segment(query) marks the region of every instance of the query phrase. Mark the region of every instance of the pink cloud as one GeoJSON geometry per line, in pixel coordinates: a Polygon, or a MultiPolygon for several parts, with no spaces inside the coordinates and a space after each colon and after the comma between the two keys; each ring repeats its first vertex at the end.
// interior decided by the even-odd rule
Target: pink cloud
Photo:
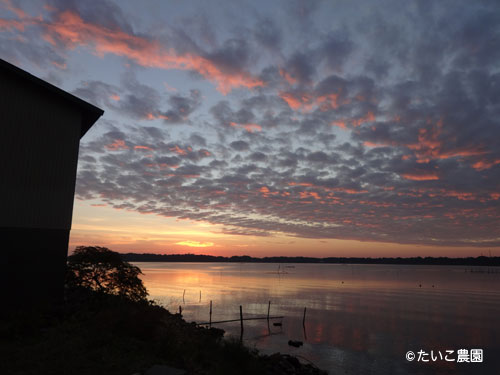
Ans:
{"type": "Polygon", "coordinates": [[[279,74],[291,85],[295,84],[297,81],[297,79],[296,79],[290,75],[287,71],[281,68],[279,70],[279,74]]]}
{"type": "Polygon", "coordinates": [[[102,57],[107,54],[112,54],[125,57],[144,67],[167,69],[194,70],[207,79],[217,84],[217,89],[225,95],[233,89],[242,87],[250,89],[266,85],[263,81],[244,71],[225,71],[206,58],[192,53],[177,54],[173,48],[166,48],[156,40],[151,40],[127,33],[119,29],[111,29],[83,20],[77,13],[70,11],[64,11],[57,14],[52,22],[43,24],[45,30],[44,37],[48,42],[55,45],[57,41],[63,44],[65,48],[72,49],[78,46],[85,46],[93,50],[97,55],[102,57]]]}
{"type": "Polygon", "coordinates": [[[262,127],[260,125],[252,123],[240,124],[234,122],[230,122],[230,126],[237,128],[242,128],[251,133],[252,133],[255,131],[261,131],[262,129],[262,127]]]}
{"type": "Polygon", "coordinates": [[[401,174],[402,177],[409,180],[420,181],[434,180],[438,180],[439,176],[435,173],[431,173],[413,173],[401,174]]]}
{"type": "Polygon", "coordinates": [[[140,150],[146,150],[153,151],[153,149],[147,146],[137,145],[133,147],[135,148],[133,149],[140,150]]]}
{"type": "Polygon", "coordinates": [[[115,151],[129,149],[128,145],[127,147],[124,140],[118,139],[112,143],[105,146],[108,150],[115,151]]]}
{"type": "Polygon", "coordinates": [[[476,162],[473,164],[472,165],[473,168],[479,171],[493,167],[495,165],[500,164],[500,159],[493,160],[489,160],[483,159],[485,160],[480,160],[476,162]]]}
{"type": "Polygon", "coordinates": [[[427,163],[432,160],[439,159],[446,159],[454,157],[467,157],[481,155],[485,154],[485,151],[479,146],[464,148],[457,148],[450,150],[444,150],[444,143],[440,138],[443,126],[443,121],[439,120],[436,124],[428,128],[423,128],[419,129],[418,142],[405,145],[410,149],[414,151],[418,163],[427,163]]]}
{"type": "MultiPolygon", "coordinates": [[[[175,147],[171,147],[169,150],[173,152],[178,154],[179,155],[187,155],[187,151],[181,148],[177,145],[175,147]]],[[[191,151],[189,148],[188,149],[188,151],[191,151]]]]}
{"type": "Polygon", "coordinates": [[[28,15],[20,8],[13,6],[11,1],[9,0],[1,0],[1,1],[9,11],[13,12],[19,19],[28,19],[31,17],[28,15]]]}

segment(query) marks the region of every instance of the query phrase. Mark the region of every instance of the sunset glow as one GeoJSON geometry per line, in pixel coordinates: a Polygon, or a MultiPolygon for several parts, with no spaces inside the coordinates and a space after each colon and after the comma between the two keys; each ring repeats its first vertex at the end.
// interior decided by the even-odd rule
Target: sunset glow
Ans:
{"type": "Polygon", "coordinates": [[[18,2],[0,0],[0,37],[4,59],[105,110],[105,114],[81,140],[70,248],[81,245],[99,245],[123,252],[188,253],[221,255],[387,256],[476,256],[500,251],[500,126],[498,120],[500,91],[498,33],[494,27],[495,6],[463,2],[452,17],[441,2],[404,8],[388,0],[385,13],[351,2],[279,2],[275,4],[227,2],[223,10],[206,4],[160,2],[154,7],[131,1],[103,1],[93,7],[85,2],[18,2]]]}

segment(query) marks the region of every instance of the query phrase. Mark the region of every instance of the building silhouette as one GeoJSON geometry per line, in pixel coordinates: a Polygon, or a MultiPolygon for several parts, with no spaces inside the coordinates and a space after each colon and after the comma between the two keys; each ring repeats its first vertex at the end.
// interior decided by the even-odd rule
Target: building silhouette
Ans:
{"type": "Polygon", "coordinates": [[[4,60],[0,60],[0,257],[0,271],[2,295],[8,306],[30,306],[49,305],[62,300],[69,235],[71,227],[79,144],[80,139],[104,112],[100,109],[20,69],[4,60]]]}

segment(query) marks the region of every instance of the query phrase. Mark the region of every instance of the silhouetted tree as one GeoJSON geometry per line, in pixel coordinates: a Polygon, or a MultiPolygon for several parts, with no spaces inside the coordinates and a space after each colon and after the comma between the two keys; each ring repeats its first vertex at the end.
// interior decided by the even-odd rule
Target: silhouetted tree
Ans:
{"type": "Polygon", "coordinates": [[[127,262],[122,260],[120,254],[104,247],[94,246],[79,246],[68,259],[66,285],[70,288],[85,288],[98,292],[122,296],[134,301],[145,301],[148,294],[146,289],[138,275],[142,273],[139,267],[131,265],[127,262]]]}

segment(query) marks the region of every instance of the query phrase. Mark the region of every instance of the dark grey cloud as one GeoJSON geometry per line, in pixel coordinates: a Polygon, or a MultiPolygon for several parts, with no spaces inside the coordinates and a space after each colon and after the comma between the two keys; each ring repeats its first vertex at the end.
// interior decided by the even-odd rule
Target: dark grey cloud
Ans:
{"type": "Polygon", "coordinates": [[[93,104],[101,107],[108,108],[118,113],[123,116],[141,120],[146,120],[161,119],[164,123],[173,124],[185,123],[189,121],[189,117],[201,104],[201,93],[197,90],[191,90],[188,95],[170,95],[166,101],[168,106],[165,106],[163,98],[159,92],[150,86],[140,83],[131,71],[123,75],[121,87],[109,84],[99,81],[87,81],[81,82],[80,86],[72,92],[77,96],[85,99],[93,104]],[[169,109],[162,110],[164,106],[169,109]]]}
{"type": "Polygon", "coordinates": [[[249,159],[255,162],[263,162],[267,161],[268,158],[267,157],[264,153],[260,152],[255,152],[250,155],[249,154],[249,159]]]}
{"type": "MultiPolygon", "coordinates": [[[[433,3],[431,16],[423,21],[422,4],[399,19],[382,14],[367,14],[360,31],[327,32],[301,50],[299,45],[289,51],[282,66],[269,66],[262,71],[268,86],[241,97],[218,102],[210,110],[209,128],[218,131],[218,139],[203,133],[189,135],[189,143],[146,143],[159,154],[147,159],[132,148],[139,142],[128,134],[110,133],[106,144],[123,134],[128,149],[116,150],[113,158],[101,157],[102,171],[93,167],[92,158],[83,156],[78,195],[88,198],[103,193],[110,204],[130,203],[136,209],[223,224],[225,233],[265,236],[277,230],[292,236],[455,246],[498,246],[500,221],[500,128],[497,120],[500,113],[499,65],[487,56],[483,65],[478,63],[484,48],[494,46],[499,35],[492,16],[474,6],[471,15],[454,7],[454,19],[448,19],[443,5],[433,3]],[[112,169],[123,162],[134,178],[121,179],[112,169]],[[237,126],[249,123],[261,125],[262,131],[251,133],[237,126]],[[354,55],[362,70],[352,69],[354,55]],[[284,71],[293,79],[287,81],[284,71]]],[[[217,64],[231,70],[249,64],[252,46],[235,38],[209,56],[217,64]]],[[[268,31],[277,25],[269,23],[252,35],[261,46],[281,45],[282,39],[273,39],[268,31]]],[[[312,17],[315,9],[304,9],[304,15],[312,17]]]]}
{"type": "MultiPolygon", "coordinates": [[[[223,224],[227,233],[270,236],[270,231],[281,231],[294,236],[317,238],[337,238],[387,241],[388,236],[392,241],[404,243],[432,243],[467,246],[470,238],[492,239],[483,244],[495,245],[491,216],[498,213],[498,200],[492,199],[487,189],[478,190],[474,182],[454,183],[454,190],[447,189],[446,184],[436,186],[434,181],[412,181],[400,177],[399,173],[425,174],[434,170],[438,163],[420,163],[406,159],[398,164],[392,147],[367,149],[347,143],[340,145],[335,152],[316,151],[302,147],[290,150],[273,148],[270,157],[258,151],[230,163],[213,158],[221,145],[207,143],[207,150],[211,150],[208,163],[199,159],[190,159],[190,154],[201,150],[185,144],[154,142],[149,144],[154,157],[144,158],[144,151],[132,148],[143,135],[139,132],[130,134],[114,130],[105,134],[106,142],[122,137],[127,148],[107,151],[98,164],[83,154],[81,158],[77,194],[86,200],[96,196],[112,206],[120,207],[124,204],[131,209],[223,224]],[[472,210],[490,215],[489,222],[479,215],[465,219],[460,214],[472,210]],[[478,231],[464,226],[472,220],[482,227],[478,231]],[[338,152],[345,153],[349,158],[342,157],[338,152]],[[224,207],[232,207],[228,212],[224,207]],[[271,163],[260,163],[267,160],[271,163]]],[[[461,167],[457,160],[446,160],[451,171],[461,167]]],[[[238,151],[249,146],[234,142],[238,151]]],[[[84,154],[89,150],[83,145],[84,154]]]]}
{"type": "Polygon", "coordinates": [[[304,52],[295,52],[286,63],[286,71],[295,79],[304,84],[310,84],[312,81],[316,72],[315,68],[314,63],[311,58],[310,53],[304,52]]]}
{"type": "Polygon", "coordinates": [[[246,39],[235,38],[226,40],[221,47],[207,54],[205,57],[211,61],[226,72],[238,72],[244,69],[249,61],[249,47],[246,39]]]}
{"type": "Polygon", "coordinates": [[[81,86],[74,90],[72,93],[78,97],[83,98],[93,104],[99,107],[113,107],[112,101],[120,98],[119,94],[123,91],[119,87],[99,81],[85,81],[81,82],[81,86]]]}
{"type": "Polygon", "coordinates": [[[234,141],[229,144],[232,148],[238,151],[245,151],[249,149],[249,145],[247,142],[243,141],[239,140],[241,141],[234,141]]]}
{"type": "MultiPolygon", "coordinates": [[[[278,232],[309,238],[333,238],[432,245],[477,246],[500,246],[500,207],[500,54],[499,5],[493,2],[413,2],[408,5],[395,0],[385,0],[375,6],[360,7],[361,2],[339,3],[300,1],[285,4],[287,10],[280,17],[261,11],[242,16],[246,21],[238,27],[229,27],[218,18],[198,10],[196,14],[175,19],[155,36],[137,32],[148,27],[133,22],[117,3],[101,2],[95,6],[75,1],[50,3],[60,10],[74,10],[87,22],[160,42],[180,54],[191,53],[201,56],[225,73],[251,72],[264,81],[266,86],[229,93],[223,99],[209,98],[207,111],[197,89],[167,95],[140,80],[142,69],[132,63],[118,84],[86,79],[72,92],[114,114],[102,120],[95,136],[82,143],[76,196],[83,199],[99,199],[113,207],[222,224],[224,233],[265,236],[278,232]],[[339,9],[327,15],[333,19],[326,22],[326,9],[339,9]],[[190,124],[167,128],[165,124],[190,124]]],[[[65,46],[52,46],[35,37],[44,25],[28,27],[25,34],[11,30],[1,32],[0,52],[8,58],[50,65],[55,80],[65,75],[65,46]]]]}
{"type": "Polygon", "coordinates": [[[262,46],[274,52],[279,51],[281,46],[282,38],[282,32],[270,16],[265,18],[261,19],[256,23],[253,34],[256,41],[262,46]]]}
{"type": "Polygon", "coordinates": [[[189,96],[173,95],[169,97],[168,101],[170,109],[164,112],[159,112],[156,116],[160,115],[164,122],[173,124],[178,123],[183,123],[188,121],[189,115],[193,113],[201,104],[201,93],[197,90],[191,90],[189,96]]]}
{"type": "Polygon", "coordinates": [[[336,33],[332,33],[326,36],[318,49],[321,59],[324,59],[327,67],[336,71],[342,70],[343,65],[347,60],[354,48],[353,42],[349,40],[349,39],[345,32],[338,32],[336,33]]]}

